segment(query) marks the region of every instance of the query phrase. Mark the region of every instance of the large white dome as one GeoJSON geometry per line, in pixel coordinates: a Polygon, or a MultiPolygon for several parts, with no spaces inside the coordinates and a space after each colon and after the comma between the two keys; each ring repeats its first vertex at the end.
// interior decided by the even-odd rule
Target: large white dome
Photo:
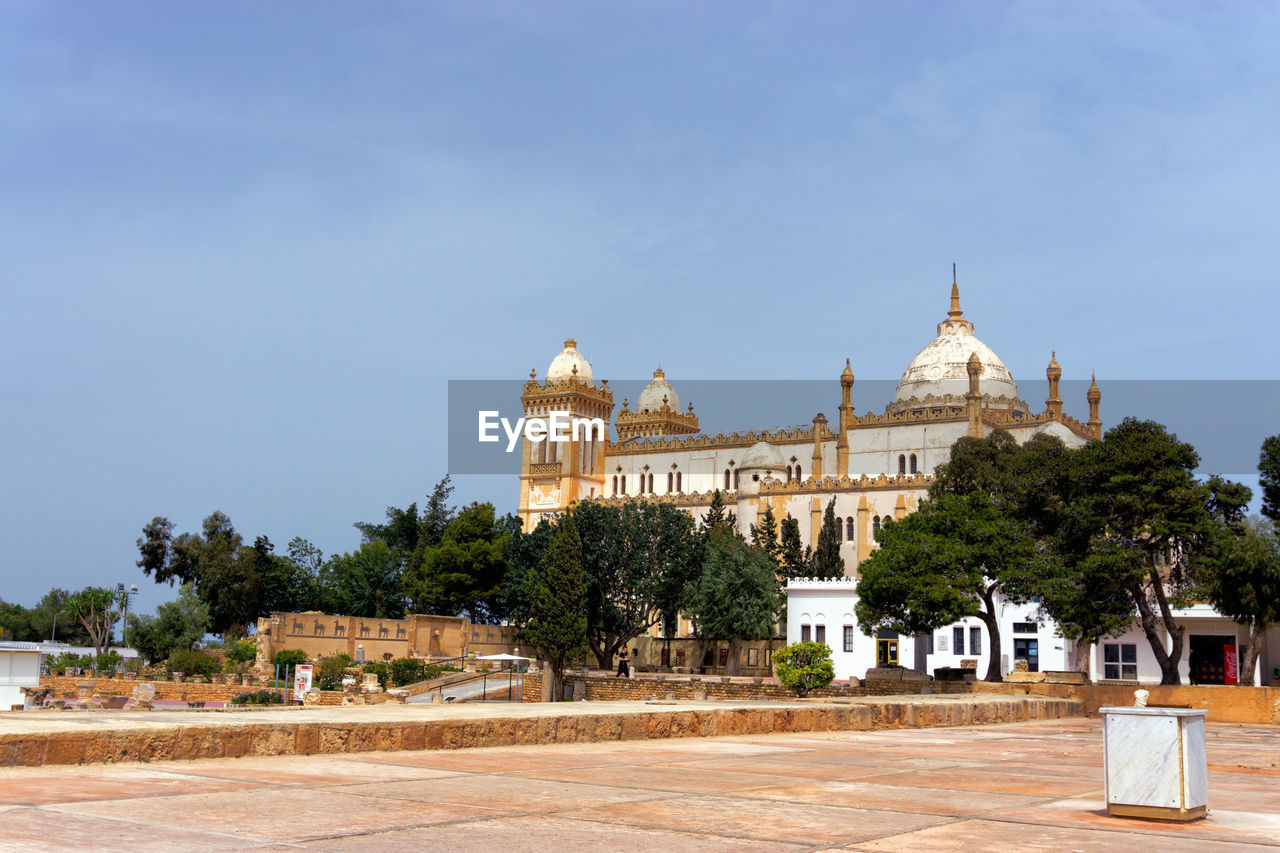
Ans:
{"type": "Polygon", "coordinates": [[[548,368],[547,377],[548,381],[566,380],[572,377],[584,383],[590,383],[593,377],[589,361],[577,350],[575,340],[571,338],[565,341],[563,351],[555,357],[548,368]]]}
{"type": "Polygon", "coordinates": [[[995,408],[1027,409],[1025,402],[1021,401],[1014,377],[998,356],[974,334],[974,323],[964,318],[959,306],[958,287],[953,283],[951,309],[946,320],[938,324],[936,338],[919,352],[901,376],[889,411],[901,411],[941,404],[964,405],[968,385],[967,362],[975,353],[982,366],[979,387],[984,399],[984,406],[995,408]]]}
{"type": "Polygon", "coordinates": [[[637,406],[637,412],[658,412],[664,404],[672,410],[679,411],[680,402],[673,387],[668,383],[662,370],[654,370],[653,379],[639,395],[637,406]]]}

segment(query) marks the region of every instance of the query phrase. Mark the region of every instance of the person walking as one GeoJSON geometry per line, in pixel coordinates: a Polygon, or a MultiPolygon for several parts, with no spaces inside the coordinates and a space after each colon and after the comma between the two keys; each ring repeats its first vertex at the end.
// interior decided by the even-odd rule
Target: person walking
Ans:
{"type": "Polygon", "coordinates": [[[625,646],[619,651],[618,666],[616,677],[630,677],[629,666],[629,651],[625,646]]]}

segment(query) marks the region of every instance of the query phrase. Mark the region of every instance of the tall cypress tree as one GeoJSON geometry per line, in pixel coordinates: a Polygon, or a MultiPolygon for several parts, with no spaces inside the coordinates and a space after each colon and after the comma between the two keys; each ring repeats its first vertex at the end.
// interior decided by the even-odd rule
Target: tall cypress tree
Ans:
{"type": "Polygon", "coordinates": [[[780,569],[783,576],[789,578],[803,577],[807,572],[807,561],[800,534],[798,520],[788,514],[781,524],[781,540],[779,558],[780,569]]]}
{"type": "Polygon", "coordinates": [[[817,541],[809,565],[809,575],[816,578],[838,578],[844,576],[844,563],[840,553],[840,544],[837,528],[838,523],[834,511],[834,497],[826,507],[817,541]]]}
{"type": "Polygon", "coordinates": [[[778,540],[778,528],[771,506],[766,506],[765,513],[761,516],[760,524],[751,526],[752,544],[767,556],[780,569],[780,558],[781,546],[778,540]]]}
{"type": "Polygon", "coordinates": [[[527,584],[531,613],[525,632],[529,639],[547,660],[551,682],[553,700],[561,695],[564,671],[569,661],[585,654],[587,647],[587,626],[584,583],[582,567],[582,544],[571,514],[567,513],[558,521],[539,570],[529,572],[527,584]]]}

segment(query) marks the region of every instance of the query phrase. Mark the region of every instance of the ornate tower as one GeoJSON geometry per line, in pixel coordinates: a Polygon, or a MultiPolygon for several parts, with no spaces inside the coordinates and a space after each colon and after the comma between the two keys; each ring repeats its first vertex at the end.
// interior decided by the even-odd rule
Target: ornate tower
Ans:
{"type": "Polygon", "coordinates": [[[1090,437],[1097,440],[1102,438],[1102,424],[1100,418],[1100,407],[1101,393],[1096,381],[1096,374],[1092,374],[1091,383],[1086,396],[1089,407],[1089,419],[1086,425],[1090,437]]]}
{"type": "Polygon", "coordinates": [[[966,409],[968,420],[968,436],[976,438],[983,438],[983,432],[981,418],[982,395],[979,386],[979,377],[983,370],[983,366],[976,351],[972,352],[966,364],[966,370],[968,379],[969,389],[965,395],[966,409]]]}
{"type": "Polygon", "coordinates": [[[1052,351],[1051,360],[1046,371],[1046,375],[1049,386],[1049,397],[1046,401],[1046,409],[1049,419],[1056,421],[1061,420],[1063,402],[1061,398],[1059,389],[1062,370],[1056,359],[1056,351],[1052,351]]]}
{"type": "Polygon", "coordinates": [[[851,369],[850,360],[846,358],[846,366],[841,375],[842,401],[839,407],[839,431],[836,448],[836,463],[837,469],[834,475],[839,478],[848,477],[849,471],[849,460],[848,431],[851,427],[853,416],[853,408],[851,397],[854,380],[854,375],[851,369]]]}
{"type": "Polygon", "coordinates": [[[564,350],[551,362],[545,383],[539,383],[533,370],[521,396],[526,423],[521,452],[520,492],[518,509],[525,531],[532,530],[542,515],[562,512],[578,500],[604,495],[605,467],[604,458],[613,406],[612,392],[606,379],[598,385],[594,383],[589,362],[576,348],[576,343],[572,338],[565,341],[564,350]]]}

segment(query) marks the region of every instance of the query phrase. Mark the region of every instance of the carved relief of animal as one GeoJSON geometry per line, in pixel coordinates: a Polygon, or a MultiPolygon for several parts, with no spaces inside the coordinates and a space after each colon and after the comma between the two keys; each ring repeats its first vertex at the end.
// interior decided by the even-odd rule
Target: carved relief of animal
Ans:
{"type": "Polygon", "coordinates": [[[402,626],[397,626],[396,631],[396,639],[407,639],[407,633],[406,629],[402,626]]]}
{"type": "Polygon", "coordinates": [[[300,634],[304,632],[304,627],[302,622],[297,619],[293,619],[292,632],[296,634],[300,634]]]}
{"type": "Polygon", "coordinates": [[[364,637],[368,637],[370,634],[370,627],[361,621],[359,628],[359,636],[363,638],[364,637]]]}
{"type": "Polygon", "coordinates": [[[346,632],[346,625],[335,619],[334,628],[334,636],[345,636],[346,632]]]}
{"type": "Polygon", "coordinates": [[[325,626],[318,619],[313,621],[313,632],[318,636],[323,636],[325,633],[325,626]]]}
{"type": "Polygon", "coordinates": [[[378,633],[379,638],[384,638],[389,636],[389,629],[379,622],[378,633]]]}

